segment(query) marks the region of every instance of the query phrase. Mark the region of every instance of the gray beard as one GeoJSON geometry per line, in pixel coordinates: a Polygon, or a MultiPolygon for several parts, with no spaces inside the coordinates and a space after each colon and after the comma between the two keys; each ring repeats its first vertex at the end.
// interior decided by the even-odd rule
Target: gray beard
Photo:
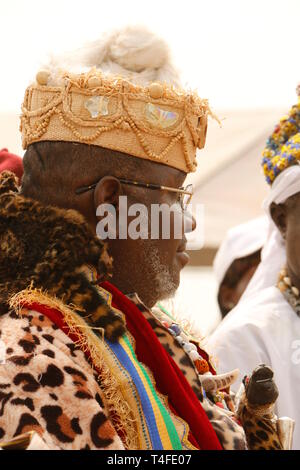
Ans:
{"type": "Polygon", "coordinates": [[[159,299],[162,300],[174,297],[177,289],[177,285],[173,282],[172,276],[169,270],[166,266],[161,263],[159,256],[158,251],[156,247],[152,247],[149,254],[151,257],[151,269],[154,274],[154,287],[159,294],[159,299]]]}

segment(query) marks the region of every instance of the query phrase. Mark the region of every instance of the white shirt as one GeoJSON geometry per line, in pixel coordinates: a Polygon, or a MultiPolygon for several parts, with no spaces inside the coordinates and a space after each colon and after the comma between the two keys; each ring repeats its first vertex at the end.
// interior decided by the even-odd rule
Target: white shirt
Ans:
{"type": "Polygon", "coordinates": [[[208,351],[213,353],[220,373],[239,368],[241,373],[239,382],[233,386],[233,390],[237,390],[244,375],[249,374],[259,365],[263,363],[270,366],[274,372],[274,378],[279,390],[279,394],[275,411],[278,417],[290,417],[296,421],[293,443],[293,449],[300,449],[300,319],[278,289],[274,287],[269,287],[243,300],[228,314],[208,340],[208,351]]]}

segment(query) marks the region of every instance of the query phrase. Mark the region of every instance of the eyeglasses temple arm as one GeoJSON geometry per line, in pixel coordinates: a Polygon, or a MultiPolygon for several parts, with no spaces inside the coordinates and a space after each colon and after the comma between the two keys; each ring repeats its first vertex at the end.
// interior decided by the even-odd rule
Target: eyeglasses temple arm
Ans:
{"type": "Polygon", "coordinates": [[[76,189],[75,192],[76,195],[79,195],[90,190],[95,188],[96,186],[96,184],[94,184],[92,185],[79,188],[76,189]]]}
{"type": "Polygon", "coordinates": [[[166,190],[172,192],[174,192],[184,194],[192,195],[193,193],[190,192],[185,190],[186,189],[179,189],[173,188],[162,186],[160,186],[161,189],[166,190]]]}

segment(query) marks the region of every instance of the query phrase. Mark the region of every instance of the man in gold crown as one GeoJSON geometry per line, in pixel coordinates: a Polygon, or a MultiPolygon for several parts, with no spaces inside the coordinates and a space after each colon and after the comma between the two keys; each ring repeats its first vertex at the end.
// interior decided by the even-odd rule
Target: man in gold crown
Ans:
{"type": "MultiPolygon", "coordinates": [[[[228,388],[237,376],[237,370],[217,376],[208,356],[196,340],[165,312],[152,309],[157,301],[170,295],[178,288],[180,271],[187,262],[185,235],[175,236],[175,225],[190,231],[195,228],[195,222],[185,210],[192,193],[191,188],[182,188],[187,173],[196,169],[196,149],[204,147],[209,109],[207,101],[179,88],[177,76],[169,60],[168,50],[162,41],[143,29],[127,29],[112,34],[71,56],[53,62],[36,76],[36,82],[27,89],[22,109],[21,127],[24,147],[24,175],[20,192],[13,175],[2,173],[0,189],[1,228],[0,277],[2,364],[0,368],[0,439],[5,442],[33,430],[49,449],[245,449],[245,433],[236,420],[228,388]],[[128,207],[138,204],[149,210],[155,204],[176,207],[171,213],[170,235],[166,239],[160,231],[157,236],[147,238],[149,223],[140,218],[144,231],[140,239],[128,236],[130,224],[119,224],[122,214],[121,197],[126,197],[128,207]],[[108,248],[103,242],[104,219],[109,224],[108,248]]],[[[129,209],[129,222],[134,221],[129,209]]]]}

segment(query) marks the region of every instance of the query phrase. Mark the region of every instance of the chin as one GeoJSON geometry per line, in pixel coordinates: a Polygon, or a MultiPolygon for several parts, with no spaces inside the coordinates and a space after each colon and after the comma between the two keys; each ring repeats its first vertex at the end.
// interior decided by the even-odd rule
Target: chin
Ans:
{"type": "Polygon", "coordinates": [[[179,287],[180,281],[180,274],[179,271],[176,277],[170,277],[168,283],[163,285],[159,296],[159,300],[165,300],[174,297],[179,287]]]}

